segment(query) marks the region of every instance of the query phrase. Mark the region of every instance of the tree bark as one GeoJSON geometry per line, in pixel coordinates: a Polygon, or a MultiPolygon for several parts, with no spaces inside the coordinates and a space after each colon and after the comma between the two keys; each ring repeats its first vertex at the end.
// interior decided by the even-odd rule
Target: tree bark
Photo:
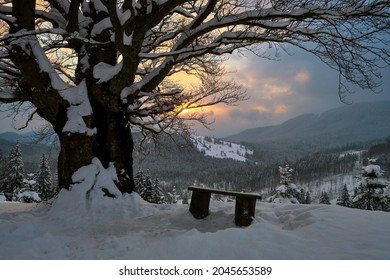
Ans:
{"type": "Polygon", "coordinates": [[[133,176],[133,140],[130,128],[124,112],[125,108],[121,108],[122,103],[117,92],[113,92],[112,88],[109,83],[100,83],[94,78],[93,71],[95,65],[102,62],[113,65],[116,63],[116,49],[112,47],[90,48],[88,54],[88,61],[89,67],[85,72],[78,68],[76,72],[76,77],[79,82],[85,79],[88,93],[88,100],[92,109],[92,114],[83,118],[87,128],[96,129],[96,133],[92,135],[77,133],[59,132],[61,147],[58,163],[59,181],[61,188],[69,188],[72,183],[72,176],[80,167],[91,164],[93,158],[97,158],[102,164],[104,168],[108,168],[112,164],[114,165],[118,181],[114,182],[121,193],[131,193],[135,188],[133,176]]]}
{"type": "Polygon", "coordinates": [[[96,120],[96,125],[97,131],[96,140],[93,146],[93,152],[95,156],[97,156],[106,169],[110,163],[113,163],[117,172],[118,179],[117,186],[122,193],[130,193],[134,191],[133,168],[133,140],[131,130],[127,124],[127,120],[122,113],[112,112],[102,107],[95,116],[96,120]]]}
{"type": "Polygon", "coordinates": [[[58,176],[60,188],[70,189],[72,182],[72,177],[77,170],[82,167],[91,164],[93,158],[99,159],[104,168],[108,168],[112,163],[114,165],[117,175],[118,180],[116,184],[121,193],[130,193],[134,191],[133,170],[132,168],[133,160],[132,154],[133,150],[133,143],[131,131],[127,126],[125,118],[119,114],[101,110],[95,112],[94,116],[96,121],[96,134],[90,135],[84,133],[72,132],[63,132],[59,134],[61,149],[58,160],[58,176]]]}

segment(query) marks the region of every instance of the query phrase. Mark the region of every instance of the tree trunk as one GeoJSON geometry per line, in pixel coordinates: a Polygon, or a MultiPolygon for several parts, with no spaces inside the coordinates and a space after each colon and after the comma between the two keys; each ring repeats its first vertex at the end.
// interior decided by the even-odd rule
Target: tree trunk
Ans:
{"type": "Polygon", "coordinates": [[[61,148],[60,154],[58,160],[59,187],[69,189],[72,184],[72,175],[81,167],[91,164],[93,158],[99,159],[104,168],[108,168],[112,162],[114,166],[119,180],[115,184],[122,193],[131,193],[134,189],[133,172],[132,168],[133,160],[132,156],[133,146],[132,134],[123,115],[119,113],[108,112],[105,108],[94,106],[93,122],[96,128],[96,133],[92,135],[88,135],[84,133],[65,132],[61,132],[59,136],[60,140],[61,148]]]}
{"type": "MultiPolygon", "coordinates": [[[[135,190],[133,175],[133,140],[130,128],[124,112],[126,108],[121,108],[122,104],[118,92],[114,92],[108,83],[98,83],[94,77],[93,70],[97,63],[103,62],[108,64],[115,65],[116,61],[116,50],[113,48],[95,48],[89,50],[88,60],[89,68],[85,71],[79,68],[76,72],[76,77],[80,82],[85,79],[88,96],[88,101],[92,110],[92,114],[82,118],[88,128],[95,129],[96,133],[92,135],[64,132],[60,132],[61,151],[59,156],[58,165],[60,187],[67,188],[71,185],[72,181],[71,176],[81,167],[90,164],[93,158],[98,158],[104,168],[108,168],[113,163],[118,180],[115,184],[121,193],[130,193],[135,190]]],[[[82,56],[78,59],[82,60],[82,56]]]]}

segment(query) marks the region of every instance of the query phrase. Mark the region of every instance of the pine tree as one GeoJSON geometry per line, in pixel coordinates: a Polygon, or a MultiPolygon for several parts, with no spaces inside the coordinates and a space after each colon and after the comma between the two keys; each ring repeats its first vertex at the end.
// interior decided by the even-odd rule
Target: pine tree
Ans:
{"type": "Polygon", "coordinates": [[[147,174],[145,178],[144,184],[144,190],[141,196],[142,197],[147,201],[151,203],[161,204],[161,195],[157,187],[158,187],[155,180],[153,183],[153,181],[149,174],[147,174]]]}
{"type": "Polygon", "coordinates": [[[298,195],[298,200],[300,204],[305,204],[306,202],[305,193],[304,189],[300,189],[299,196],[298,195]]]}
{"type": "Polygon", "coordinates": [[[7,177],[8,168],[7,165],[7,160],[5,156],[4,157],[3,152],[0,148],[0,181],[7,177]]]}
{"type": "Polygon", "coordinates": [[[362,209],[371,210],[378,210],[389,211],[389,195],[387,195],[385,191],[390,184],[382,178],[384,172],[379,165],[375,165],[375,159],[369,159],[369,163],[367,166],[363,167],[361,175],[360,175],[356,193],[353,198],[353,207],[362,209]]]}
{"type": "Polygon", "coordinates": [[[18,141],[15,148],[10,151],[8,166],[8,172],[6,192],[9,199],[14,200],[16,199],[17,195],[24,186],[23,179],[24,181],[24,163],[23,163],[21,147],[20,143],[18,141]]]}
{"type": "Polygon", "coordinates": [[[189,202],[189,195],[187,190],[183,190],[185,191],[182,191],[182,204],[188,204],[189,202]]]}
{"type": "Polygon", "coordinates": [[[286,159],[285,161],[284,166],[279,166],[280,182],[280,184],[282,184],[286,186],[287,187],[292,180],[293,171],[294,171],[289,165],[286,159]]]}
{"type": "Polygon", "coordinates": [[[177,202],[177,198],[178,196],[176,186],[175,187],[174,185],[169,193],[170,199],[170,203],[172,204],[176,204],[177,202]]]}
{"type": "Polygon", "coordinates": [[[287,160],[286,160],[284,164],[284,166],[279,166],[280,182],[280,186],[276,188],[276,194],[268,198],[267,201],[277,203],[288,203],[299,204],[300,193],[298,190],[297,186],[295,184],[291,183],[293,171],[293,169],[289,167],[287,160]]]}
{"type": "Polygon", "coordinates": [[[143,171],[139,170],[135,176],[135,181],[136,191],[144,200],[149,202],[152,203],[161,204],[166,203],[165,195],[164,194],[159,185],[159,182],[157,178],[153,180],[149,174],[144,175],[143,171]]]}
{"type": "Polygon", "coordinates": [[[47,157],[43,153],[42,155],[39,166],[36,179],[37,183],[36,184],[36,189],[39,194],[41,199],[44,200],[48,200],[53,197],[54,193],[55,193],[53,185],[52,176],[49,165],[47,157]]]}
{"type": "Polygon", "coordinates": [[[306,194],[305,200],[305,204],[311,204],[311,196],[309,191],[307,191],[306,194]]]}
{"type": "Polygon", "coordinates": [[[320,199],[319,203],[322,204],[331,204],[330,201],[329,196],[327,192],[323,191],[322,193],[321,191],[320,199]]]}
{"type": "Polygon", "coordinates": [[[134,181],[136,188],[136,192],[140,194],[141,189],[144,185],[144,174],[142,170],[138,170],[135,176],[134,177],[134,181]]]}
{"type": "Polygon", "coordinates": [[[351,202],[349,193],[346,185],[344,184],[343,188],[341,190],[340,195],[337,200],[336,204],[342,206],[346,207],[350,207],[351,206],[351,202]]]}

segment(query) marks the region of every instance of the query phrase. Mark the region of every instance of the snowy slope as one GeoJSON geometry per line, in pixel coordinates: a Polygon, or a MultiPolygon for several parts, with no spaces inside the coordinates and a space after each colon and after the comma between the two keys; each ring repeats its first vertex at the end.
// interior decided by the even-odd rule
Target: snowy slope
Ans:
{"type": "MultiPolygon", "coordinates": [[[[211,201],[211,214],[203,220],[195,220],[188,211],[188,205],[154,205],[143,202],[137,194],[131,194],[117,200],[107,199],[97,204],[93,201],[77,204],[70,201],[76,197],[69,192],[63,192],[52,206],[1,202],[0,207],[0,259],[311,259],[390,259],[390,213],[352,209],[333,205],[298,205],[263,203],[259,202],[256,209],[256,218],[250,227],[238,228],[234,225],[234,203],[211,201]]],[[[83,196],[80,201],[85,200],[83,196]]]]}
{"type": "Polygon", "coordinates": [[[192,138],[193,141],[198,150],[208,156],[216,158],[231,159],[244,162],[247,161],[247,155],[253,155],[253,151],[242,145],[220,140],[211,137],[197,136],[193,135],[192,138]]]}

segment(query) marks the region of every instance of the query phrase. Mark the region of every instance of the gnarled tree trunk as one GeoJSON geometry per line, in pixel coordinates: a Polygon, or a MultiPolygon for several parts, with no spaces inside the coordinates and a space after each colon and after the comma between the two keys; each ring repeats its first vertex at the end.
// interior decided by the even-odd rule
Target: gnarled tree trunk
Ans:
{"type": "Polygon", "coordinates": [[[61,148],[60,154],[58,160],[58,172],[60,188],[69,189],[72,184],[72,176],[78,169],[91,163],[93,158],[97,158],[101,163],[104,168],[108,168],[111,163],[115,168],[118,181],[114,182],[121,193],[130,193],[134,190],[133,171],[132,167],[133,163],[133,142],[132,133],[124,114],[120,112],[112,112],[108,106],[104,106],[100,103],[91,98],[91,105],[92,111],[91,115],[83,118],[86,124],[93,129],[93,133],[82,133],[78,132],[64,131],[62,127],[58,132],[61,148]]]}
{"type": "Polygon", "coordinates": [[[130,129],[125,125],[123,125],[123,119],[119,116],[112,116],[112,113],[106,113],[98,117],[106,119],[104,123],[99,123],[96,134],[92,135],[88,135],[84,133],[72,132],[62,132],[60,135],[61,150],[58,160],[58,168],[59,184],[61,188],[69,189],[72,184],[72,176],[78,169],[91,163],[93,158],[97,158],[102,163],[103,167],[108,168],[111,162],[114,166],[117,174],[118,180],[116,184],[119,190],[123,193],[129,193],[134,190],[133,173],[132,166],[133,160],[132,156],[133,148],[133,142],[130,129]]]}

